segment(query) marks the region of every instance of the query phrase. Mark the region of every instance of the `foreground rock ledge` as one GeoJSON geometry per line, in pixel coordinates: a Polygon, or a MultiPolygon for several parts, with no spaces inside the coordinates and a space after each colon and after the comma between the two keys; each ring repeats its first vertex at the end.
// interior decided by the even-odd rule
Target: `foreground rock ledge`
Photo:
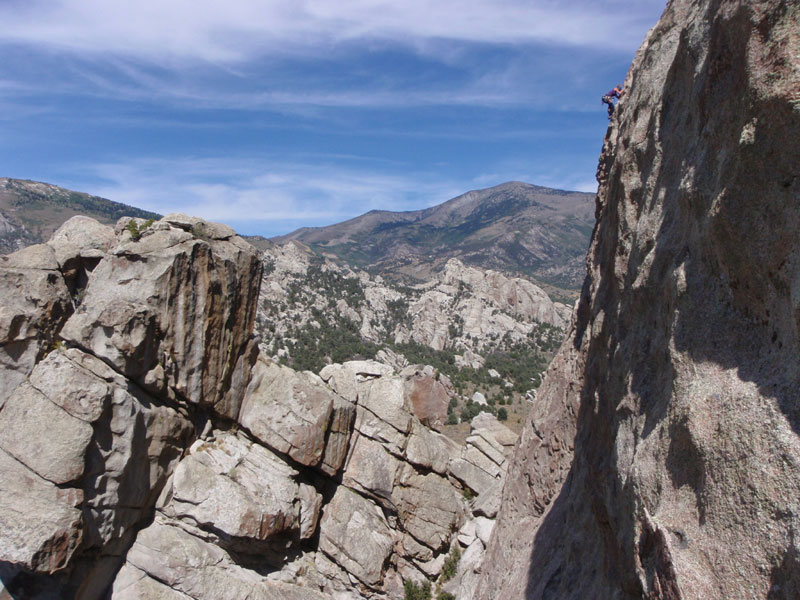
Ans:
{"type": "Polygon", "coordinates": [[[320,374],[300,373],[259,356],[252,331],[261,275],[261,257],[228,228],[178,214],[154,223],[123,218],[114,230],[83,218],[69,220],[49,243],[0,260],[0,281],[11,294],[0,371],[8,373],[0,403],[0,470],[5,485],[0,503],[0,595],[41,600],[52,598],[131,598],[216,600],[220,598],[401,600],[404,580],[436,581],[452,548],[462,547],[469,559],[449,585],[454,590],[471,589],[492,526],[513,433],[488,414],[476,417],[463,448],[435,430],[444,418],[453,386],[424,365],[396,368],[370,360],[328,365],[320,374]]]}
{"type": "Polygon", "coordinates": [[[138,529],[151,517],[158,495],[205,418],[236,418],[256,354],[252,334],[261,265],[257,252],[227,228],[175,215],[153,224],[124,218],[115,230],[79,216],[65,223],[47,244],[31,247],[0,259],[0,284],[8,292],[4,307],[12,326],[0,332],[0,464],[4,485],[0,509],[0,574],[4,588],[15,597],[102,597],[138,529]]]}

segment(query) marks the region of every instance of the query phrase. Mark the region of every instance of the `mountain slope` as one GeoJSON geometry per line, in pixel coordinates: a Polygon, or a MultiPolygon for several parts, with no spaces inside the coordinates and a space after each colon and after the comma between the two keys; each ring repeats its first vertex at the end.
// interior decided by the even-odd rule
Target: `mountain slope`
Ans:
{"type": "Polygon", "coordinates": [[[422,210],[405,212],[373,211],[345,222],[322,228],[304,228],[273,240],[280,242],[299,240],[318,250],[335,254],[351,264],[379,272],[388,272],[420,278],[427,277],[451,258],[457,258],[466,264],[530,275],[546,283],[570,289],[578,289],[584,273],[584,260],[594,222],[594,194],[560,191],[519,182],[510,182],[491,188],[469,192],[437,206],[422,210]]]}
{"type": "Polygon", "coordinates": [[[96,219],[106,224],[113,224],[122,216],[159,219],[160,215],[106,199],[72,191],[49,184],[18,179],[0,178],[0,254],[10,253],[29,245],[46,241],[59,226],[75,215],[85,215],[96,219]]]}

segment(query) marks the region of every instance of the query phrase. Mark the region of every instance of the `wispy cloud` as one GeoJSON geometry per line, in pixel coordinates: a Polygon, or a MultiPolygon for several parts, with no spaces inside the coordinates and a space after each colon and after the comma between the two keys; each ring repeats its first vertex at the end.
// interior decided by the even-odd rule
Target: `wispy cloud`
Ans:
{"type": "Polygon", "coordinates": [[[359,161],[335,156],[336,164],[321,162],[290,162],[266,159],[186,158],[164,160],[141,160],[93,165],[75,174],[78,179],[85,178],[79,185],[82,190],[131,205],[163,213],[183,212],[230,224],[242,232],[276,236],[304,225],[324,225],[348,219],[373,209],[406,210],[425,207],[442,202],[464,191],[462,182],[444,181],[430,173],[411,173],[401,176],[379,171],[376,164],[358,165],[359,161]],[[352,164],[343,167],[342,160],[352,164]]]}
{"type": "Polygon", "coordinates": [[[109,100],[237,110],[271,110],[303,114],[318,108],[391,108],[415,106],[491,106],[548,105],[581,111],[580,101],[568,100],[574,83],[563,78],[564,73],[593,72],[610,54],[631,55],[665,0],[639,0],[633,4],[616,0],[437,0],[338,0],[225,0],[138,0],[134,2],[109,2],[105,0],[33,0],[0,2],[0,47],[5,47],[8,59],[0,68],[0,95],[80,96],[109,100]]]}
{"type": "Polygon", "coordinates": [[[651,20],[653,6],[664,5],[664,0],[640,0],[636,2],[572,0],[440,0],[433,2],[426,0],[340,0],[334,3],[329,0],[228,0],[223,3],[213,0],[139,0],[135,2],[109,2],[105,0],[34,0],[2,4],[0,14],[4,24],[0,39],[81,52],[104,53],[138,57],[159,64],[180,60],[197,60],[230,65],[267,54],[301,53],[310,47],[334,46],[358,39],[373,39],[414,46],[419,52],[437,52],[435,42],[443,40],[498,44],[550,43],[631,50],[641,42],[642,20],[651,20]]]}
{"type": "Polygon", "coordinates": [[[596,191],[596,182],[584,179],[566,169],[559,171],[540,169],[534,172],[508,163],[464,179],[443,178],[440,173],[413,171],[398,175],[396,169],[387,171],[385,162],[356,156],[306,156],[305,160],[239,159],[228,157],[185,158],[162,160],[152,159],[100,164],[78,170],[74,175],[84,180],[77,185],[83,191],[161,213],[182,212],[229,224],[242,233],[271,236],[287,233],[301,226],[320,226],[339,222],[373,210],[414,210],[436,205],[472,189],[490,187],[509,180],[531,181],[554,188],[592,192],[596,191]]]}
{"type": "MultiPolygon", "coordinates": [[[[362,82],[319,81],[310,73],[305,81],[287,80],[282,73],[264,73],[233,81],[208,72],[203,76],[188,77],[169,71],[156,72],[126,60],[109,59],[102,69],[78,59],[53,67],[48,78],[31,78],[22,72],[19,80],[0,81],[0,95],[9,98],[33,98],[40,103],[43,99],[78,97],[91,98],[111,103],[144,103],[185,110],[208,110],[265,111],[311,117],[317,116],[327,109],[404,109],[412,107],[465,107],[474,106],[503,109],[523,106],[558,111],[595,111],[596,107],[575,94],[575,85],[563,76],[565,72],[597,69],[591,57],[561,56],[536,57],[512,55],[502,66],[487,66],[473,58],[468,69],[450,79],[443,76],[441,80],[431,82],[399,77],[389,82],[381,82],[367,76],[362,82]]],[[[321,117],[329,119],[329,114],[323,112],[321,117]]]]}

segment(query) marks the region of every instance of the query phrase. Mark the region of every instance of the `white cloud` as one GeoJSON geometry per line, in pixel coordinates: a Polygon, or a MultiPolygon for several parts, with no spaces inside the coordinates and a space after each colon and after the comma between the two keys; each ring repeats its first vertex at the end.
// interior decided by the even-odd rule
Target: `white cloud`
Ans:
{"type": "Polygon", "coordinates": [[[287,162],[275,160],[237,160],[229,158],[185,158],[166,160],[144,160],[96,165],[84,170],[87,176],[102,183],[77,183],[81,190],[134,206],[162,213],[183,212],[210,220],[228,223],[242,232],[276,236],[304,225],[324,225],[341,221],[374,209],[407,210],[438,204],[464,191],[463,185],[453,182],[444,182],[431,174],[417,173],[400,176],[383,173],[365,166],[347,166],[310,162],[287,162]]]}
{"type": "Polygon", "coordinates": [[[420,53],[439,52],[436,42],[444,40],[496,44],[520,44],[539,43],[611,48],[632,51],[640,43],[645,29],[653,24],[653,12],[664,7],[664,0],[639,0],[635,3],[618,1],[556,0],[402,0],[225,0],[145,0],[113,2],[106,0],[31,0],[27,2],[11,2],[0,6],[1,40],[100,55],[107,53],[143,59],[154,64],[168,64],[174,61],[195,60],[232,65],[261,56],[297,52],[367,39],[380,40],[414,46],[420,53]]]}
{"type": "Polygon", "coordinates": [[[143,159],[121,163],[105,163],[86,168],[75,167],[76,176],[87,175],[87,184],[79,181],[71,183],[82,191],[160,213],[181,212],[230,225],[242,233],[270,236],[284,234],[303,226],[320,226],[340,222],[372,210],[408,211],[434,206],[470,190],[490,187],[508,181],[517,180],[559,189],[595,192],[598,184],[574,175],[542,171],[536,173],[503,165],[464,180],[443,178],[436,172],[405,172],[402,176],[381,171],[382,163],[347,156],[314,157],[294,161],[271,159],[256,160],[225,157],[187,158],[163,160],[143,159]],[[94,185],[91,180],[103,182],[94,185]]]}
{"type": "Polygon", "coordinates": [[[304,115],[328,108],[393,108],[415,106],[532,106],[580,111],[588,109],[573,93],[581,77],[588,77],[612,55],[625,57],[637,47],[665,0],[640,0],[636,2],[571,0],[343,0],[159,0],[32,0],[0,3],[0,48],[17,52],[0,69],[0,95],[54,97],[75,96],[186,107],[267,110],[304,115]],[[398,66],[392,62],[392,50],[409,50],[422,58],[398,66]],[[489,46],[499,55],[497,62],[484,60],[489,46]],[[421,74],[408,65],[421,66],[421,74]]]}

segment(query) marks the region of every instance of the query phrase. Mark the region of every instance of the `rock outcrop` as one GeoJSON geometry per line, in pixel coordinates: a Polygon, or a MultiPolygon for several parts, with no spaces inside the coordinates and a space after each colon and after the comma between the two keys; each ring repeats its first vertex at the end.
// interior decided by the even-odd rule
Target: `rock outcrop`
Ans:
{"type": "Polygon", "coordinates": [[[499,272],[464,266],[458,259],[449,259],[438,279],[427,285],[419,298],[410,304],[411,325],[396,332],[398,341],[412,340],[439,350],[449,346],[481,352],[491,346],[490,340],[506,337],[516,342],[526,341],[537,324],[545,324],[563,331],[569,321],[571,309],[563,304],[553,302],[542,289],[525,279],[509,277],[499,272]]]}
{"type": "Polygon", "coordinates": [[[137,222],[137,240],[122,220],[117,230],[77,216],[66,223],[46,245],[32,246],[1,259],[8,327],[3,346],[3,387],[0,402],[0,458],[5,485],[0,514],[0,557],[3,584],[14,596],[99,598],[107,588],[139,529],[152,515],[155,501],[200,425],[212,414],[219,418],[237,417],[256,349],[251,336],[262,265],[256,252],[230,230],[175,215],[144,229],[144,222],[137,222]]]}
{"type": "MultiPolygon", "coordinates": [[[[0,504],[0,593],[33,599],[58,598],[242,599],[403,598],[403,582],[439,579],[451,549],[468,541],[474,559],[481,557],[507,464],[508,444],[516,436],[490,415],[479,415],[463,448],[439,432],[454,390],[449,380],[431,367],[406,367],[399,372],[389,365],[366,360],[327,365],[320,373],[298,372],[259,354],[253,332],[262,266],[261,257],[228,228],[181,215],[170,215],[155,223],[123,218],[114,229],[84,218],[71,219],[49,242],[2,258],[8,320],[2,365],[7,372],[0,404],[0,470],[6,483],[0,504]],[[465,524],[474,535],[457,535],[465,524]]],[[[477,572],[472,568],[456,579],[467,586],[477,572]]]]}
{"type": "Polygon", "coordinates": [[[589,272],[571,329],[543,384],[509,468],[498,518],[474,597],[479,599],[662,598],[671,600],[701,598],[797,598],[800,587],[798,532],[800,508],[800,414],[798,410],[800,307],[800,246],[797,234],[800,223],[800,62],[800,6],[779,0],[673,0],[637,54],[624,86],[628,91],[607,134],[598,171],[597,222],[588,260],[589,272]]]}
{"type": "Polygon", "coordinates": [[[56,334],[73,311],[73,302],[52,248],[45,245],[36,245],[7,256],[0,256],[0,290],[4,299],[0,311],[0,408],[8,396],[30,373],[35,365],[55,343],[56,334]]]}
{"type": "Polygon", "coordinates": [[[364,341],[386,346],[382,351],[386,361],[401,369],[405,360],[391,353],[390,345],[416,343],[438,350],[450,349],[457,355],[459,364],[479,368],[483,366],[485,354],[521,343],[546,351],[560,343],[571,316],[571,307],[552,301],[542,289],[530,281],[495,271],[466,266],[456,259],[450,259],[432,280],[413,287],[394,285],[377,276],[338,265],[293,241],[281,246],[275,246],[264,253],[265,268],[259,307],[257,328],[262,338],[261,351],[277,358],[291,356],[291,346],[303,329],[313,332],[325,327],[351,327],[364,341]]]}
{"type": "Polygon", "coordinates": [[[218,414],[233,418],[237,416],[256,349],[249,330],[254,320],[261,267],[253,248],[226,226],[206,223],[183,215],[170,215],[146,229],[146,234],[134,241],[129,231],[118,225],[122,239],[108,259],[100,262],[94,270],[92,279],[103,285],[87,285],[80,309],[64,324],[59,336],[65,341],[86,349],[150,392],[176,402],[185,402],[212,409],[218,414]]]}

